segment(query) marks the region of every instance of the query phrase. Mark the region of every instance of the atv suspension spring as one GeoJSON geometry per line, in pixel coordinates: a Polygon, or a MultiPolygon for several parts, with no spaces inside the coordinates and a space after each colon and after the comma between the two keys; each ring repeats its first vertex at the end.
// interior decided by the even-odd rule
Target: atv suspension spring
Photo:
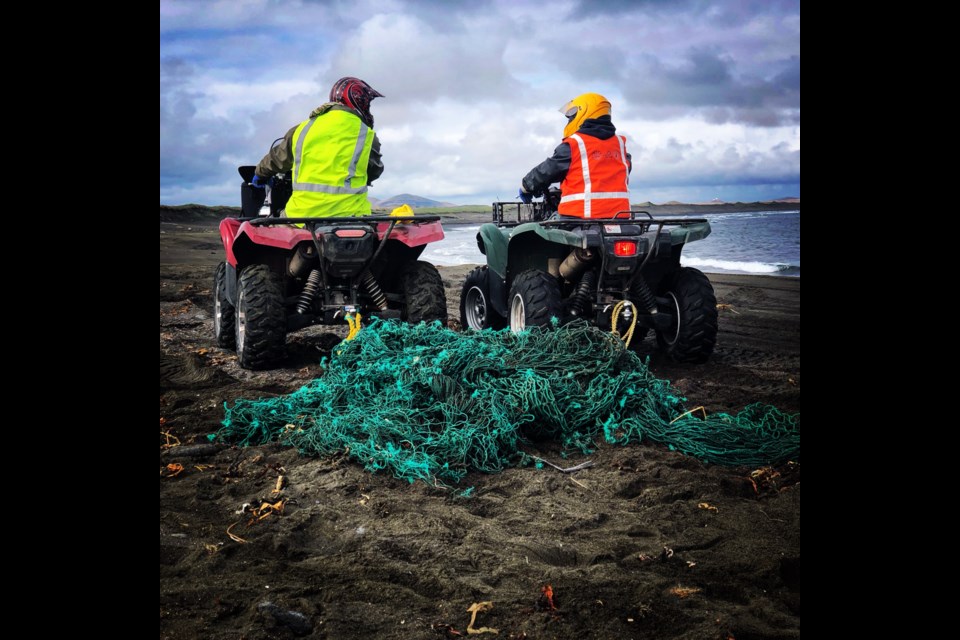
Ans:
{"type": "Polygon", "coordinates": [[[371,272],[368,269],[361,277],[361,281],[364,286],[372,298],[374,303],[380,311],[385,311],[388,307],[386,298],[382,290],[371,272]]]}
{"type": "Polygon", "coordinates": [[[587,271],[581,278],[571,298],[570,314],[574,316],[581,316],[590,302],[590,295],[595,285],[596,275],[594,271],[587,271]]]}
{"type": "Polygon", "coordinates": [[[631,291],[636,297],[636,303],[639,308],[646,310],[650,315],[658,313],[656,301],[654,296],[642,275],[638,274],[634,283],[631,291]]]}
{"type": "Polygon", "coordinates": [[[306,283],[297,303],[297,313],[304,314],[308,312],[315,297],[320,288],[322,277],[321,272],[317,269],[312,269],[307,279],[306,283]]]}

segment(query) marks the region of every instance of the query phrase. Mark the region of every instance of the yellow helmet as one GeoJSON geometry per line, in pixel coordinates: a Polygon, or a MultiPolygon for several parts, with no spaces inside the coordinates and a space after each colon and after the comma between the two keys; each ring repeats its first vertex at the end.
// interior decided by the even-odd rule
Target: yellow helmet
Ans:
{"type": "Polygon", "coordinates": [[[565,138],[575,133],[586,119],[609,115],[611,111],[611,106],[609,102],[604,96],[594,93],[584,93],[565,104],[560,110],[568,119],[568,123],[565,128],[563,134],[565,138]]]}

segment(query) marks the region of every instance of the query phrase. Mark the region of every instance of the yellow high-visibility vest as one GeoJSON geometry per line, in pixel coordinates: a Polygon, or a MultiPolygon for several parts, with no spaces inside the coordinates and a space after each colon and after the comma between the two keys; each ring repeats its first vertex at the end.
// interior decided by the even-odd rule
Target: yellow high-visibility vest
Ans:
{"type": "Polygon", "coordinates": [[[367,168],[375,132],[353,113],[335,109],[300,123],[293,136],[294,159],[292,172],[292,194],[286,206],[286,217],[349,217],[371,214],[371,206],[367,196],[367,168]]]}

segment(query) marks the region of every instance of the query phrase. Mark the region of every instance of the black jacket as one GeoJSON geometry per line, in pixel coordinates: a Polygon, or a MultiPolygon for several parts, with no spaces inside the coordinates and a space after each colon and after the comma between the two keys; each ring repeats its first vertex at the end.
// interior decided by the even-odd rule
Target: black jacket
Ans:
{"type": "MultiPolygon", "coordinates": [[[[564,142],[555,149],[552,157],[548,158],[529,172],[522,180],[522,186],[528,192],[538,195],[544,193],[551,184],[562,181],[566,176],[570,166],[571,160],[570,146],[564,142]]],[[[616,135],[616,129],[609,114],[598,118],[585,120],[577,132],[604,140],[616,135]]],[[[633,169],[631,155],[627,153],[628,172],[633,169]]]]}

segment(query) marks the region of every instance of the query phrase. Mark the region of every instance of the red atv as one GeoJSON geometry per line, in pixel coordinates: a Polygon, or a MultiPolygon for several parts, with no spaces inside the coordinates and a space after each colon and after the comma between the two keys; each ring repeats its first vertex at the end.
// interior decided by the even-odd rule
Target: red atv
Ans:
{"type": "Polygon", "coordinates": [[[242,186],[242,217],[222,219],[219,228],[227,259],[218,265],[214,279],[214,328],[217,346],[236,350],[241,368],[263,369],[277,362],[283,354],[286,334],[313,325],[346,323],[350,314],[411,322],[447,320],[445,293],[439,273],[432,264],[417,260],[427,244],[444,238],[439,216],[417,216],[402,218],[387,216],[320,218],[288,218],[278,217],[291,192],[288,175],[277,176],[268,190],[252,187],[253,165],[238,168],[244,182],[242,186]]]}

